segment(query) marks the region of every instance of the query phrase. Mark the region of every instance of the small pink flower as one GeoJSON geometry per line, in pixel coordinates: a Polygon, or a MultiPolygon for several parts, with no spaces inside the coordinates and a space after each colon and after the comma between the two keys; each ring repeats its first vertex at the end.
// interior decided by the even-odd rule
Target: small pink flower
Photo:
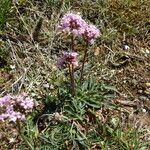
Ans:
{"type": "Polygon", "coordinates": [[[66,64],[71,64],[75,66],[76,68],[78,66],[77,55],[79,55],[75,52],[68,52],[64,53],[63,57],[58,60],[57,66],[60,68],[64,68],[68,65],[66,64]]]}

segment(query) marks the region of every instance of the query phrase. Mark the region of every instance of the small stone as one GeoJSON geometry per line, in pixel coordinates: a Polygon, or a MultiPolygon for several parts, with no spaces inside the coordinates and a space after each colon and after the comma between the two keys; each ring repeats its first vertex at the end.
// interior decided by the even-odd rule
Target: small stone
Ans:
{"type": "Polygon", "coordinates": [[[125,50],[129,50],[130,48],[128,45],[124,45],[124,48],[125,50]]]}
{"type": "Polygon", "coordinates": [[[15,65],[10,65],[10,67],[13,71],[16,67],[15,65]]]}
{"type": "Polygon", "coordinates": [[[50,87],[51,91],[52,90],[54,89],[54,85],[51,84],[50,87]]]}
{"type": "Polygon", "coordinates": [[[31,93],[31,94],[33,97],[37,95],[36,93],[31,93]]]}
{"type": "Polygon", "coordinates": [[[49,88],[49,84],[47,83],[48,84],[43,84],[43,87],[48,88],[49,88]]]}
{"type": "Polygon", "coordinates": [[[123,83],[126,83],[126,80],[124,80],[123,83]]]}
{"type": "Polygon", "coordinates": [[[138,94],[139,92],[140,94],[144,92],[142,90],[138,90],[138,94]]]}
{"type": "Polygon", "coordinates": [[[148,49],[145,49],[145,53],[149,54],[150,52],[148,49]]]}
{"type": "Polygon", "coordinates": [[[14,138],[10,138],[9,141],[9,143],[14,143],[15,141],[15,139],[14,138]]]}
{"type": "Polygon", "coordinates": [[[144,92],[145,94],[150,95],[150,89],[146,89],[144,92]]]}
{"type": "Polygon", "coordinates": [[[147,109],[142,109],[142,113],[143,111],[145,114],[146,110],[147,109]]]}
{"type": "Polygon", "coordinates": [[[144,84],[148,87],[150,87],[150,83],[146,83],[144,84]]]}
{"type": "Polygon", "coordinates": [[[36,84],[36,85],[40,85],[42,83],[37,81],[36,84]]]}

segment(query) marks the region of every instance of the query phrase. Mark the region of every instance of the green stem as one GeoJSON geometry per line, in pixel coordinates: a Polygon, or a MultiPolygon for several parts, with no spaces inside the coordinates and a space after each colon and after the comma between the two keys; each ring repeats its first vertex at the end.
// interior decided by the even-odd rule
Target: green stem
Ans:
{"type": "Polygon", "coordinates": [[[69,69],[70,81],[70,90],[73,97],[75,94],[75,85],[74,72],[74,66],[72,65],[68,65],[69,69]]]}
{"type": "Polygon", "coordinates": [[[74,71],[74,65],[72,65],[72,88],[73,92],[72,94],[74,97],[75,93],[75,84],[74,71]]]}
{"type": "MultiPolygon", "coordinates": [[[[70,65],[69,63],[69,67],[70,81],[71,81],[70,86],[71,86],[70,89],[72,96],[76,95],[75,94],[75,84],[74,71],[74,65],[72,64],[70,65]]],[[[75,52],[73,51],[75,51],[74,45],[74,42],[75,38],[73,34],[71,36],[71,46],[70,47],[71,51],[75,52]]]]}
{"type": "Polygon", "coordinates": [[[87,56],[88,52],[87,54],[88,50],[88,42],[86,42],[86,47],[84,51],[84,55],[82,63],[81,72],[80,78],[80,82],[82,82],[83,78],[83,75],[84,67],[86,60],[87,56]]]}

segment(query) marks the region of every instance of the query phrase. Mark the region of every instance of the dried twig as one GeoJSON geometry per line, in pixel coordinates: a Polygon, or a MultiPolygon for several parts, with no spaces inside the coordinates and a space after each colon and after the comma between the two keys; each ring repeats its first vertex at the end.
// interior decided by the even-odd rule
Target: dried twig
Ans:
{"type": "Polygon", "coordinates": [[[121,100],[117,99],[116,101],[115,99],[116,103],[118,103],[125,106],[133,107],[137,107],[137,103],[130,101],[125,100],[121,100]]]}

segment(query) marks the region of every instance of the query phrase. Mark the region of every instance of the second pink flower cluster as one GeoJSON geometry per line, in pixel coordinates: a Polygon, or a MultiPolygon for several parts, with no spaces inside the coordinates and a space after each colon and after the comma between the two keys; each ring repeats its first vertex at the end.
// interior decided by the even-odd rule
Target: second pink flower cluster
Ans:
{"type": "Polygon", "coordinates": [[[79,55],[75,52],[68,52],[64,53],[63,57],[58,60],[57,64],[59,68],[63,68],[68,67],[66,66],[71,64],[76,67],[78,66],[77,55],[79,55]]]}

